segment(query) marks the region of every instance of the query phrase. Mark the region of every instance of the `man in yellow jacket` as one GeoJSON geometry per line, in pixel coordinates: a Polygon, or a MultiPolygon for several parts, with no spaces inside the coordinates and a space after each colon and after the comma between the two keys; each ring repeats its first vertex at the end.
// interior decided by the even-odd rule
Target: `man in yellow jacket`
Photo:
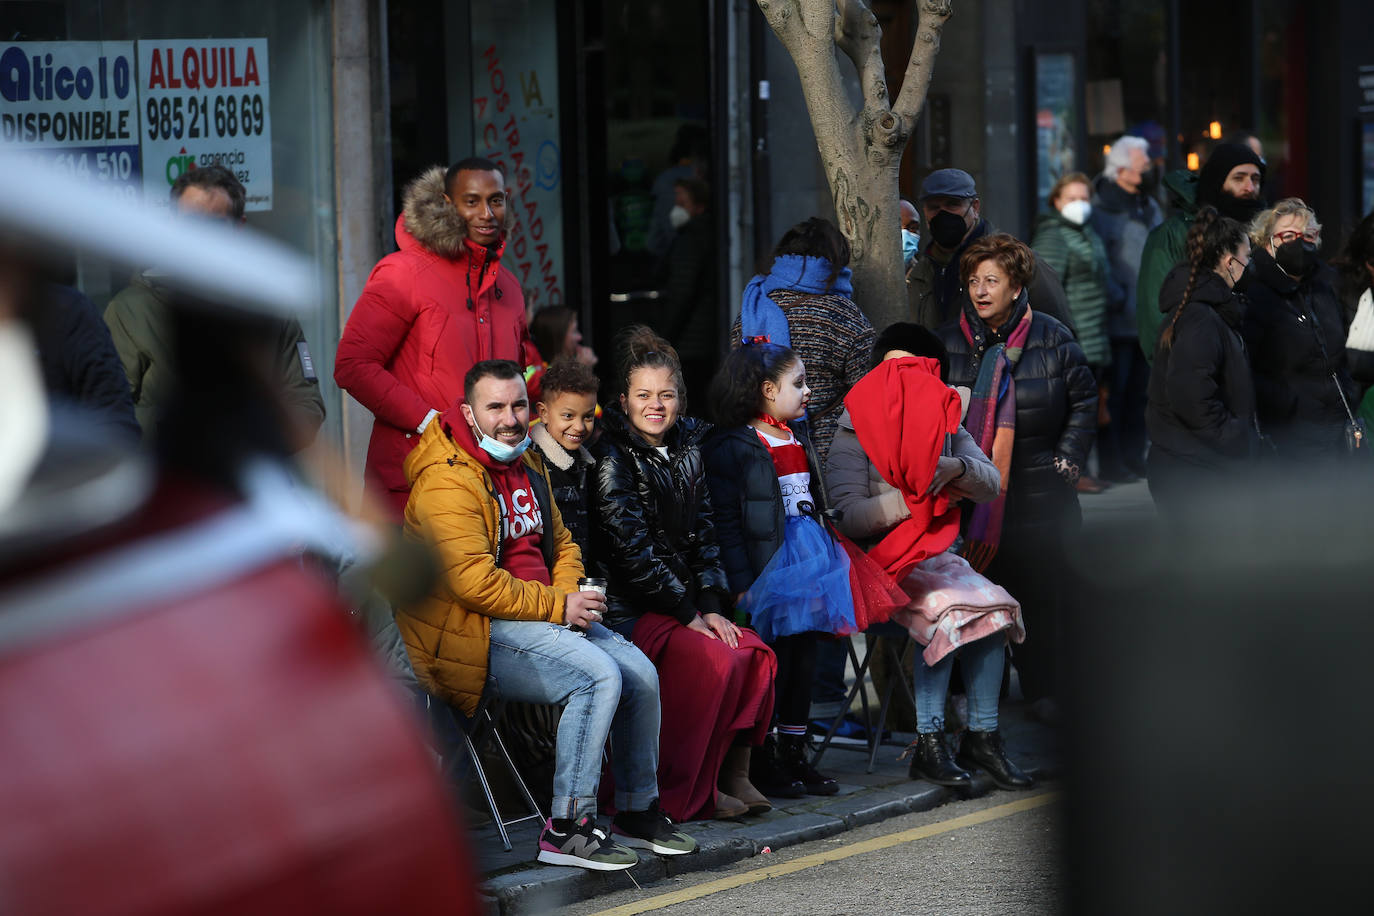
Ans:
{"type": "Polygon", "coordinates": [[[428,425],[404,466],[412,488],[404,515],[406,533],[427,539],[438,553],[443,574],[427,597],[397,611],[397,621],[419,681],[430,693],[472,716],[485,689],[507,700],[565,705],[558,732],[551,818],[540,835],[538,860],[605,871],[629,868],[639,861],[631,846],[669,855],[691,853],[697,846],[659,810],[657,781],[660,705],[656,668],[636,647],[600,623],[605,604],[602,592],[578,589],[584,564],[553,500],[546,470],[528,447],[529,401],[520,367],[507,359],[478,362],[464,377],[464,399],[428,425]],[[601,770],[601,753],[608,736],[613,736],[616,815],[610,828],[618,843],[596,827],[596,799],[601,770]]]}

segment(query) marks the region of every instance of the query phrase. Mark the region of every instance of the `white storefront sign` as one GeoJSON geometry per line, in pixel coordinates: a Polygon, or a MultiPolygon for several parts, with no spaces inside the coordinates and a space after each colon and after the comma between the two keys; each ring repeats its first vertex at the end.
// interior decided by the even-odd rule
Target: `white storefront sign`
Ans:
{"type": "Polygon", "coordinates": [[[187,169],[217,164],[232,170],[247,189],[247,210],[271,210],[273,189],[270,105],[267,39],[260,39],[140,40],[137,44],[144,191],[150,200],[166,200],[169,186],[187,169]]]}
{"type": "Polygon", "coordinates": [[[134,42],[17,42],[0,45],[0,140],[76,174],[137,193],[142,184],[140,177],[138,94],[134,71],[134,42]]]}

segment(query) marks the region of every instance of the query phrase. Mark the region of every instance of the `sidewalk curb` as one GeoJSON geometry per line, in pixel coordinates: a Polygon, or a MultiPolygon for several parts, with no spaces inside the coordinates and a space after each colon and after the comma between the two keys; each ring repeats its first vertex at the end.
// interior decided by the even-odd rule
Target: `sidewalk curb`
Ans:
{"type": "MultiPolygon", "coordinates": [[[[694,822],[688,830],[699,840],[699,851],[689,856],[665,857],[643,853],[640,863],[628,871],[641,885],[669,877],[720,867],[760,855],[765,846],[773,850],[829,837],[905,814],[930,810],[956,800],[984,796],[997,789],[985,774],[977,773],[970,791],[947,789],[919,780],[867,788],[824,799],[794,812],[776,810],[743,827],[731,822],[694,822]]],[[[481,884],[482,900],[487,913],[503,916],[548,912],[552,909],[632,886],[622,873],[591,872],[572,868],[540,865],[492,877],[481,884]]],[[[1026,770],[1037,782],[1058,777],[1059,766],[1028,766],[1026,770]]]]}

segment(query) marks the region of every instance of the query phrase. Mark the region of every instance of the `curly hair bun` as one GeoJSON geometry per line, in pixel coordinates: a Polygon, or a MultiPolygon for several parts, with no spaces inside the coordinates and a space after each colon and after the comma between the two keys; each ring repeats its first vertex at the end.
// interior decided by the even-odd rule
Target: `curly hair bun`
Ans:
{"type": "Polygon", "coordinates": [[[675,348],[646,325],[639,324],[626,327],[617,338],[616,350],[622,388],[628,389],[630,376],[640,368],[665,368],[671,372],[680,394],[683,390],[683,384],[680,359],[675,348]]]}

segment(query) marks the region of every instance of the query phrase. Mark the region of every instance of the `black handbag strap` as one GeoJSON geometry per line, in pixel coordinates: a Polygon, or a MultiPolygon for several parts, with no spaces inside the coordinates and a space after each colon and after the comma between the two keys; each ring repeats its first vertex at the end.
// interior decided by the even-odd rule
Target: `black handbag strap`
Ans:
{"type": "Polygon", "coordinates": [[[1339,380],[1337,369],[1329,354],[1324,341],[1324,332],[1314,309],[1308,309],[1305,301],[1300,298],[1299,302],[1300,314],[1310,320],[1317,343],[1323,358],[1349,421],[1352,426],[1357,422],[1344,391],[1344,387],[1339,380]]]}

